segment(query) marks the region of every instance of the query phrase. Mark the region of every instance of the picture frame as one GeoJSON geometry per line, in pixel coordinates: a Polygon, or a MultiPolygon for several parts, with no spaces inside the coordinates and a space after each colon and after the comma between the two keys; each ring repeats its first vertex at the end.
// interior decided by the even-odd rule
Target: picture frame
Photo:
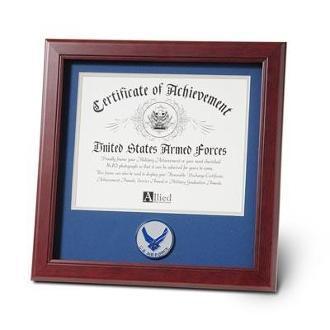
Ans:
{"type": "MultiPolygon", "coordinates": [[[[147,286],[263,291],[275,292],[277,281],[277,252],[279,217],[281,148],[283,108],[286,42],[213,42],[73,40],[47,39],[45,45],[45,58],[40,151],[32,274],[33,281],[109,284],[147,286]],[[86,67],[87,72],[102,72],[110,68],[118,73],[117,66],[132,75],[117,83],[120,88],[130,78],[143,81],[143,75],[148,73],[151,79],[159,79],[151,74],[161,75],[182,74],[206,75],[210,72],[241,72],[248,77],[250,70],[256,71],[255,89],[257,103],[253,106],[259,121],[248,121],[257,132],[255,138],[255,163],[248,164],[255,173],[251,181],[256,192],[246,206],[253,208],[255,214],[251,217],[250,228],[239,229],[244,220],[232,215],[236,228],[223,229],[216,227],[221,221],[221,215],[202,215],[200,223],[195,214],[183,215],[179,207],[169,216],[166,211],[159,212],[153,208],[149,220],[161,218],[174,231],[170,249],[174,246],[173,255],[158,259],[146,258],[137,249],[113,258],[103,257],[102,244],[90,243],[101,241],[103,229],[92,229],[111,221],[116,223],[105,239],[115,254],[116,248],[125,250],[126,246],[112,230],[126,227],[132,247],[138,238],[140,225],[145,223],[139,210],[127,203],[128,212],[123,215],[121,222],[117,219],[122,212],[120,207],[126,203],[119,195],[115,209],[106,210],[101,206],[102,219],[89,222],[83,233],[78,222],[86,224],[89,219],[77,219],[87,214],[89,218],[100,212],[96,207],[85,211],[73,208],[68,211],[61,211],[66,202],[67,195],[72,193],[65,180],[72,180],[74,168],[83,169],[83,162],[71,164],[68,154],[70,136],[76,136],[77,124],[67,112],[77,110],[78,88],[72,75],[86,67]],[[223,248],[226,264],[214,264],[218,249],[213,253],[203,250],[203,243],[218,246],[217,238],[211,243],[206,242],[208,234],[218,231],[234,234],[231,242],[227,235],[220,239],[230,244],[223,248]],[[235,247],[242,243],[242,247],[238,251],[249,251],[242,262],[235,247]],[[186,232],[188,243],[180,243],[181,232],[186,232]],[[73,227],[59,222],[61,217],[73,227]],[[129,228],[131,219],[138,222],[129,228]],[[207,260],[203,265],[203,254],[207,260]],[[92,231],[94,236],[88,236],[92,231]]],[[[113,105],[115,97],[103,102],[99,97],[104,108],[111,100],[113,105]]],[[[116,76],[111,74],[106,78],[113,82],[116,76]]],[[[126,185],[127,193],[135,187],[126,185]]],[[[251,152],[247,145],[247,158],[251,152]]],[[[99,84],[92,80],[89,85],[99,84]]],[[[81,193],[88,192],[83,187],[81,193]]],[[[72,155],[78,152],[70,150],[72,155]]]]}

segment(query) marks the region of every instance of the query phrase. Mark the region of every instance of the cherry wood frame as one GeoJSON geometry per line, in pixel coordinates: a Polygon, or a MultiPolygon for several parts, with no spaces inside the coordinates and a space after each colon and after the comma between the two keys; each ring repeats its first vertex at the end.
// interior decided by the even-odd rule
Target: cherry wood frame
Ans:
{"type": "Polygon", "coordinates": [[[281,42],[190,42],[144,41],[60,40],[45,40],[45,61],[39,169],[36,209],[36,218],[32,273],[32,281],[43,281],[91,283],[154,286],[271,291],[276,291],[277,255],[280,179],[281,147],[285,62],[286,44],[281,42]],[[259,139],[260,145],[258,171],[258,182],[255,251],[255,269],[239,269],[227,268],[134,264],[117,264],[105,262],[91,262],[58,260],[53,258],[53,252],[57,196],[57,185],[59,166],[60,141],[64,65],[66,60],[177,62],[250,63],[258,63],[262,65],[262,93],[260,134],[259,139]]]}

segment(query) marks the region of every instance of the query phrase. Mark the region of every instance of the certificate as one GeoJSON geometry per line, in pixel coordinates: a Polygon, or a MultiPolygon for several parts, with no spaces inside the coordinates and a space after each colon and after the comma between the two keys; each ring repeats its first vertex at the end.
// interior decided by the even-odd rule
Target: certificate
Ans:
{"type": "Polygon", "coordinates": [[[250,76],[200,75],[100,73],[83,72],[79,76],[78,108],[77,112],[72,201],[72,209],[93,210],[136,211],[185,214],[244,215],[244,204],[247,150],[250,85],[250,76]]]}
{"type": "Polygon", "coordinates": [[[33,281],[49,281],[185,287],[270,291],[276,291],[277,248],[280,167],[285,51],[285,43],[226,43],[47,40],[40,156],[32,277],[33,281]]]}

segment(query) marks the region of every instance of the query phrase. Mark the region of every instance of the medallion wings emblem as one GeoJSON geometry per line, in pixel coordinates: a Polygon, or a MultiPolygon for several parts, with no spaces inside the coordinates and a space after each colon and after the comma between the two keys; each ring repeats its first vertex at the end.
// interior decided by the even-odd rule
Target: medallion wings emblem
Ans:
{"type": "Polygon", "coordinates": [[[168,232],[168,230],[166,227],[163,232],[160,236],[156,238],[152,238],[147,232],[144,226],[142,229],[142,231],[143,235],[146,242],[149,243],[148,246],[152,251],[154,251],[160,247],[160,243],[164,240],[168,232]]]}

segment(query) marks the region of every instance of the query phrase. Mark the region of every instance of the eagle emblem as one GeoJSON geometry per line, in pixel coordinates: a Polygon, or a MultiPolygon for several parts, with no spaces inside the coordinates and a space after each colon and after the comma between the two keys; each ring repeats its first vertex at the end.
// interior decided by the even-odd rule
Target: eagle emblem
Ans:
{"type": "Polygon", "coordinates": [[[169,99],[164,100],[150,99],[139,106],[134,116],[121,119],[116,119],[105,126],[113,132],[125,129],[129,124],[133,123],[137,131],[143,136],[151,140],[161,138],[159,139],[169,140],[181,135],[188,126],[190,126],[199,133],[206,135],[210,133],[214,130],[213,126],[202,120],[195,119],[191,117],[187,116],[183,107],[176,102],[175,100],[169,99]]]}
{"type": "Polygon", "coordinates": [[[171,123],[172,118],[169,114],[167,110],[163,105],[160,105],[154,109],[148,117],[148,118],[153,129],[160,130],[164,130],[168,128],[170,123],[171,123]]]}
{"type": "Polygon", "coordinates": [[[163,232],[160,236],[156,238],[152,238],[147,232],[144,226],[142,229],[142,231],[145,241],[148,243],[148,247],[153,251],[157,250],[160,246],[160,244],[165,238],[168,232],[168,230],[166,227],[163,232]]]}

